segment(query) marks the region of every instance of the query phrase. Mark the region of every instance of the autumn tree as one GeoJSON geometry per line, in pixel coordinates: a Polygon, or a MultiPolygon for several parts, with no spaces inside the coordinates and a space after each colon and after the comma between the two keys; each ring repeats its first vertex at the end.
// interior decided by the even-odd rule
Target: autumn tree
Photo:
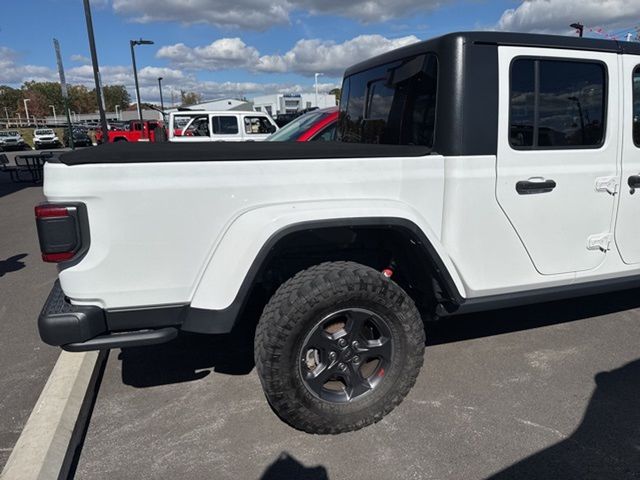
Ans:
{"type": "Polygon", "coordinates": [[[202,101],[202,97],[198,93],[192,92],[188,92],[181,90],[181,102],[183,106],[188,106],[196,104],[201,102],[202,101]]]}

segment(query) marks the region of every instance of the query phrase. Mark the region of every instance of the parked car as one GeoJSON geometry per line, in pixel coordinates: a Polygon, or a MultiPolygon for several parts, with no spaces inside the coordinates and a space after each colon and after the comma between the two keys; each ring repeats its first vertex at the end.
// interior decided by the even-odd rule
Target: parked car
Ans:
{"type": "Polygon", "coordinates": [[[24,141],[21,135],[18,131],[8,130],[10,131],[0,131],[0,151],[19,150],[23,150],[32,148],[24,141]]]}
{"type": "Polygon", "coordinates": [[[338,117],[338,107],[331,107],[324,109],[311,111],[297,118],[286,125],[277,132],[268,137],[267,141],[296,141],[300,142],[313,141],[330,141],[335,140],[336,129],[338,117]]]}
{"type": "MultiPolygon", "coordinates": [[[[292,426],[313,433],[341,433],[377,422],[398,405],[414,385],[424,359],[425,323],[457,315],[640,286],[640,175],[633,117],[640,114],[640,44],[574,37],[495,32],[465,32],[416,43],[357,64],[344,73],[336,142],[246,142],[209,145],[114,145],[71,153],[45,166],[44,190],[49,202],[35,209],[44,260],[59,263],[59,278],[39,318],[39,333],[46,343],[74,351],[147,345],[172,340],[180,330],[211,334],[255,331],[255,364],[264,392],[274,411],[292,426]]],[[[461,354],[455,361],[461,369],[469,358],[461,354]]]]}
{"type": "Polygon", "coordinates": [[[42,148],[58,148],[62,146],[61,142],[53,129],[47,128],[42,128],[38,129],[34,129],[33,136],[34,147],[36,150],[42,148]]]}
{"type": "MultiPolygon", "coordinates": [[[[88,147],[93,145],[92,139],[88,134],[87,130],[78,128],[73,128],[73,143],[75,147],[88,147]]],[[[71,147],[70,140],[69,130],[67,127],[64,131],[63,140],[63,144],[68,147],[71,147]]]]}
{"type": "MultiPolygon", "coordinates": [[[[108,131],[108,143],[119,142],[137,142],[141,141],[154,142],[161,142],[166,141],[166,134],[163,122],[155,120],[144,121],[142,127],[139,120],[132,120],[126,124],[125,128],[121,130],[112,129],[108,131]]],[[[96,143],[104,143],[102,131],[99,129],[95,131],[96,143]]]]}
{"type": "Polygon", "coordinates": [[[259,141],[266,140],[270,135],[278,130],[277,126],[268,114],[261,112],[245,111],[194,111],[190,112],[181,111],[169,113],[169,142],[198,142],[221,141],[259,141]]]}

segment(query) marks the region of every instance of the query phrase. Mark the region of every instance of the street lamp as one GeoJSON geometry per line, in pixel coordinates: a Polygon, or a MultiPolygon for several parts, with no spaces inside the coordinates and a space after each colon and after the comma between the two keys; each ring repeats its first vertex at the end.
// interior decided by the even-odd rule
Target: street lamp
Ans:
{"type": "Polygon", "coordinates": [[[53,110],[54,122],[54,124],[58,125],[57,124],[57,118],[56,114],[55,105],[50,105],[49,107],[53,110]]]}
{"type": "Polygon", "coordinates": [[[27,103],[31,100],[29,99],[24,99],[23,102],[24,102],[25,114],[27,122],[27,128],[29,125],[29,113],[27,103]]]}
{"type": "Polygon", "coordinates": [[[141,130],[141,134],[142,138],[145,138],[145,132],[143,120],[141,102],[139,86],[134,46],[139,45],[151,45],[155,43],[153,41],[140,39],[138,40],[130,40],[130,44],[135,85],[137,100],[137,107],[141,130]]]}
{"type": "Polygon", "coordinates": [[[579,37],[583,37],[584,25],[578,22],[577,23],[573,23],[569,26],[572,28],[576,29],[576,30],[579,35],[579,37]]]}
{"type": "Polygon", "coordinates": [[[318,102],[318,77],[323,75],[323,73],[316,73],[314,74],[315,80],[315,101],[316,107],[319,107],[318,102]]]}
{"type": "Polygon", "coordinates": [[[163,101],[162,84],[163,77],[159,77],[158,79],[159,89],[160,95],[161,109],[164,115],[164,105],[163,101]]]}

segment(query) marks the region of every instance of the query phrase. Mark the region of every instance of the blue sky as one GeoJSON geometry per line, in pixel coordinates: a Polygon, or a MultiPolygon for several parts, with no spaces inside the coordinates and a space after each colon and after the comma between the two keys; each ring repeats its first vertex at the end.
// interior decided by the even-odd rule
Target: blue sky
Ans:
{"type": "MultiPolygon", "coordinates": [[[[195,90],[207,97],[244,94],[250,97],[264,92],[312,90],[314,71],[323,72],[322,89],[338,85],[344,68],[369,56],[419,40],[458,30],[495,29],[570,34],[568,23],[580,20],[593,29],[589,35],[601,36],[605,33],[624,33],[640,22],[640,0],[421,0],[210,0],[92,0],[97,47],[104,83],[123,83],[131,89],[132,81],[128,40],[141,37],[154,40],[156,45],[137,47],[143,101],[157,101],[156,78],[163,75],[166,88],[195,90]]],[[[56,79],[52,37],[60,40],[70,82],[90,84],[92,80],[87,58],[89,53],[81,0],[25,0],[3,3],[0,21],[0,84],[18,85],[29,79],[56,79]]]]}

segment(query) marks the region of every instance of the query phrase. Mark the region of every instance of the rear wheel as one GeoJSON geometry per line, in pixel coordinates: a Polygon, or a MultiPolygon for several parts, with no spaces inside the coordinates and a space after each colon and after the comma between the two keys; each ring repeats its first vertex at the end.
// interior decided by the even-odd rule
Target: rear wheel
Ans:
{"type": "Polygon", "coordinates": [[[256,366],[267,398],[278,415],[294,427],[312,433],[339,433],[359,429],[381,419],[401,402],[413,385],[423,362],[424,327],[414,303],[398,285],[375,270],[353,262],[331,262],[312,267],[298,274],[281,286],[265,307],[256,332],[256,366]]]}

